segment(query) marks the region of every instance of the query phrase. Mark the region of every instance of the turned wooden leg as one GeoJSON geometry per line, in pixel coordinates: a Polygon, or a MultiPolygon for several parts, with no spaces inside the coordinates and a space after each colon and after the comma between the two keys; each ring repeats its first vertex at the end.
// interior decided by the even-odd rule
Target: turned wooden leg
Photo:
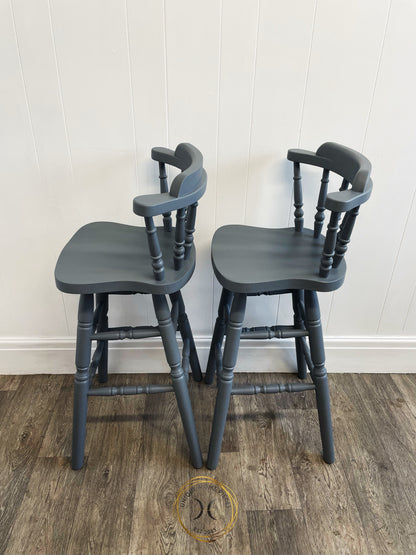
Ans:
{"type": "MultiPolygon", "coordinates": [[[[304,302],[304,291],[300,290],[296,290],[292,292],[292,301],[294,313],[294,324],[296,328],[300,329],[304,329],[304,323],[301,310],[300,309],[299,304],[304,302]]],[[[298,375],[299,379],[305,379],[307,376],[307,368],[303,351],[302,346],[302,338],[295,338],[298,375]]]]}
{"type": "Polygon", "coordinates": [[[323,449],[323,457],[326,463],[331,464],[335,461],[334,453],[333,436],[328,382],[327,373],[325,366],[325,356],[319,306],[316,291],[305,291],[305,302],[306,324],[309,334],[310,351],[313,364],[313,370],[311,374],[315,387],[317,406],[319,418],[321,437],[323,449]]]}
{"type": "Polygon", "coordinates": [[[200,468],[202,465],[202,456],[195,424],[187,385],[187,381],[181,365],[181,359],[176,338],[176,331],[173,324],[167,301],[164,295],[152,295],[154,308],[158,322],[167,361],[171,369],[171,374],[172,382],[185,433],[188,443],[190,449],[191,461],[195,468],[200,468]]]}
{"type": "Polygon", "coordinates": [[[91,338],[93,323],[93,314],[94,304],[93,295],[80,295],[78,314],[77,340],[76,343],[76,370],[74,390],[73,424],[72,447],[72,467],[75,471],[83,467],[86,428],[89,381],[89,368],[91,353],[91,338]]]}
{"type": "MultiPolygon", "coordinates": [[[[97,332],[103,332],[108,331],[108,294],[105,293],[101,294],[96,294],[96,304],[103,303],[103,308],[97,328],[97,332]]],[[[105,383],[108,379],[108,341],[103,341],[104,344],[102,353],[98,367],[98,378],[100,383],[105,383]]]]}
{"type": "Polygon", "coordinates": [[[185,305],[180,291],[170,295],[172,302],[179,302],[179,308],[178,327],[183,340],[188,339],[190,343],[190,364],[194,381],[198,382],[202,381],[202,374],[191,328],[185,309],[185,305]]]}
{"type": "Polygon", "coordinates": [[[233,372],[237,359],[240,339],[244,317],[246,304],[246,295],[242,294],[236,294],[233,301],[229,321],[227,327],[226,339],[224,348],[223,369],[218,378],[218,388],[208,455],[207,466],[210,469],[215,469],[218,463],[226,421],[233,381],[233,372]]]}
{"type": "Polygon", "coordinates": [[[217,350],[222,348],[222,344],[225,333],[226,325],[226,317],[229,311],[233,296],[231,292],[225,289],[223,289],[218,309],[218,317],[217,317],[214,329],[205,376],[205,383],[209,384],[213,383],[213,379],[216,372],[216,356],[217,350]]]}

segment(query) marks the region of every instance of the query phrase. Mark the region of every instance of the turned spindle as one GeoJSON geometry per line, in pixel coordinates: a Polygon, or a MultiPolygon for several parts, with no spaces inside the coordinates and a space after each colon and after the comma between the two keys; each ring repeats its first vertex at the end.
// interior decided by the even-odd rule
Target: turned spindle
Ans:
{"type": "Polygon", "coordinates": [[[343,220],[340,230],[338,234],[335,249],[335,255],[333,261],[333,266],[334,268],[338,267],[342,260],[348,248],[348,246],[354,226],[356,218],[359,212],[359,206],[345,213],[343,220]]]}
{"type": "Polygon", "coordinates": [[[314,237],[317,238],[321,233],[325,216],[324,212],[325,208],[325,200],[326,198],[329,179],[329,170],[324,168],[321,180],[321,185],[318,200],[317,206],[316,207],[317,211],[315,215],[314,230],[314,237]]]}
{"type": "Polygon", "coordinates": [[[161,281],[165,278],[164,265],[162,255],[155,225],[152,217],[145,217],[145,221],[148,243],[150,253],[152,260],[152,265],[154,276],[157,281],[161,281]]]}
{"type": "Polygon", "coordinates": [[[339,191],[343,191],[347,189],[348,189],[349,183],[349,181],[348,180],[344,178],[340,187],[339,191]]]}
{"type": "Polygon", "coordinates": [[[293,178],[294,184],[294,203],[295,209],[294,213],[295,231],[303,231],[303,218],[304,212],[302,208],[303,204],[302,191],[301,178],[300,167],[300,163],[294,161],[294,174],[293,178]]]}
{"type": "Polygon", "coordinates": [[[174,266],[175,270],[181,269],[183,262],[185,254],[185,217],[186,209],[182,208],[177,210],[176,219],[175,241],[174,250],[174,266]]]}
{"type": "Polygon", "coordinates": [[[336,242],[337,238],[338,224],[340,216],[340,212],[331,212],[330,222],[329,222],[320,265],[320,271],[319,273],[320,277],[327,277],[333,265],[333,260],[336,242]]]}
{"type": "Polygon", "coordinates": [[[184,257],[186,260],[189,256],[192,247],[193,241],[193,236],[195,229],[196,212],[198,204],[198,201],[188,207],[185,228],[185,252],[184,257]]]}
{"type": "MultiPolygon", "coordinates": [[[[162,193],[166,193],[169,191],[167,177],[166,168],[165,163],[159,161],[159,169],[160,191],[162,193]]],[[[165,231],[172,231],[172,225],[171,212],[163,213],[163,223],[165,231]]]]}

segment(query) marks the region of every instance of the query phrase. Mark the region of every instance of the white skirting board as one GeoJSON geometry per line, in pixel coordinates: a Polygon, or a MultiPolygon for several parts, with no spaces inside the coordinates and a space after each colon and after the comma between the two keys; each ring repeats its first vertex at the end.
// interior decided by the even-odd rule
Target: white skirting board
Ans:
{"type": "MultiPolygon", "coordinates": [[[[327,372],[399,373],[416,373],[416,336],[405,337],[401,336],[340,337],[328,336],[325,340],[327,372]]],[[[74,338],[2,338],[0,342],[0,374],[53,374],[74,372],[75,344],[74,338]]],[[[296,360],[293,340],[241,341],[236,372],[292,372],[295,368],[296,360]]],[[[124,372],[153,373],[169,371],[159,337],[145,340],[114,342],[110,343],[109,362],[109,372],[124,372]]],[[[195,338],[202,369],[204,371],[210,344],[210,336],[200,336],[195,338]]]]}

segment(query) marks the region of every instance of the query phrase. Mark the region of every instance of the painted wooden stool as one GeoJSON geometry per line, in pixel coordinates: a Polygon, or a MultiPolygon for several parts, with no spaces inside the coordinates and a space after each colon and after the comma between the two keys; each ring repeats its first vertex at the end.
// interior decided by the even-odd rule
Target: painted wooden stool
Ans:
{"type": "Polygon", "coordinates": [[[202,467],[202,457],[187,387],[189,365],[195,381],[201,381],[202,377],[194,342],[181,293],[182,288],[192,276],[195,266],[195,249],[193,241],[197,205],[206,188],[206,174],[201,153],[191,144],[179,144],[175,151],[163,148],[152,148],[152,158],[159,163],[160,177],[160,193],[136,197],[133,202],[134,213],[145,218],[145,228],[106,222],[95,222],[84,226],[72,237],[59,256],[55,271],[56,286],[64,293],[80,294],[76,348],[76,370],[74,392],[72,468],[77,470],[83,466],[86,429],[88,396],[97,395],[107,396],[170,392],[174,391],[190,450],[192,464],[197,468],[202,467]],[[161,336],[167,360],[171,370],[172,385],[160,385],[109,387],[91,387],[97,368],[99,383],[107,382],[108,341],[114,340],[147,338],[161,336]],[[151,294],[159,326],[119,327],[108,327],[109,294],[151,294]],[[169,191],[165,164],[178,167],[182,171],[173,180],[169,191]],[[181,358],[176,338],[177,329],[182,336],[183,348],[181,358]],[[163,214],[163,227],[155,227],[153,217],[163,214]],[[171,211],[176,211],[176,226],[172,225],[171,211]],[[96,341],[96,350],[91,358],[91,341],[96,341]],[[171,301],[171,310],[166,299],[167,294],[171,301]]]}
{"type": "Polygon", "coordinates": [[[212,262],[215,274],[223,289],[213,335],[205,379],[206,383],[212,383],[216,370],[218,374],[218,388],[207,463],[208,468],[215,469],[218,464],[230,397],[237,394],[277,393],[284,391],[294,392],[315,389],[324,459],[328,463],[334,462],[334,450],[329,393],[319,306],[317,292],[329,292],[338,289],[344,281],[346,270],[344,258],[360,205],[368,200],[372,190],[371,163],[359,153],[336,143],[324,143],[315,153],[298,149],[289,149],[287,158],[294,164],[294,227],[279,229],[260,228],[242,225],[227,225],[217,230],[212,241],[212,262]],[[311,383],[278,384],[262,386],[249,385],[233,386],[233,373],[237,358],[240,339],[295,338],[298,376],[303,381],[307,376],[307,366],[312,379],[311,383]],[[270,327],[243,328],[247,296],[292,294],[294,325],[277,325],[270,327]],[[323,169],[313,230],[304,228],[300,164],[317,166],[323,169]],[[327,193],[330,170],[343,178],[339,191],[327,193]],[[326,236],[321,235],[326,210],[331,211],[326,236]],[[223,357],[221,345],[226,334],[223,357]],[[345,214],[340,225],[340,214],[345,214]]]}

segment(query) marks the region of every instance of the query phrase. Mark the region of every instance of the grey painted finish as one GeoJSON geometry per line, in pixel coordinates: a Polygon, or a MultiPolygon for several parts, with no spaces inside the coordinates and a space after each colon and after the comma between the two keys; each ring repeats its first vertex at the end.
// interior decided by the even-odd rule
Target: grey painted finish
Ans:
{"type": "Polygon", "coordinates": [[[333,265],[333,259],[335,252],[335,248],[337,240],[338,224],[340,216],[340,212],[331,212],[330,220],[328,225],[327,232],[324,244],[324,248],[322,253],[320,265],[319,275],[324,278],[328,277],[333,265]]]}
{"type": "Polygon", "coordinates": [[[169,294],[184,286],[189,280],[195,268],[195,247],[192,248],[189,256],[178,272],[174,267],[174,229],[167,233],[162,226],[156,229],[164,266],[164,281],[155,281],[149,250],[146,228],[108,222],[94,222],[83,227],[78,231],[64,248],[58,260],[55,272],[55,278],[58,289],[67,293],[130,292],[169,294]]]}
{"type": "Polygon", "coordinates": [[[294,326],[289,326],[276,325],[272,326],[259,326],[248,328],[242,328],[242,338],[245,339],[260,340],[258,339],[289,338],[300,338],[308,335],[307,331],[302,329],[297,328],[294,326]]]}
{"type": "MultiPolygon", "coordinates": [[[[314,231],[314,237],[317,238],[320,236],[322,229],[325,216],[324,212],[325,208],[325,200],[327,195],[327,191],[329,179],[329,170],[324,168],[322,176],[320,192],[319,193],[318,202],[316,207],[317,211],[315,216],[314,231]]],[[[346,182],[347,186],[348,184],[347,180],[346,182]]]]}
{"type": "Polygon", "coordinates": [[[298,149],[288,150],[288,160],[293,161],[294,181],[295,228],[272,229],[239,225],[229,225],[218,229],[213,237],[211,255],[214,272],[223,289],[209,356],[205,381],[211,384],[216,368],[218,375],[218,388],[207,463],[208,468],[215,469],[218,463],[231,393],[249,395],[263,393],[277,393],[282,391],[280,383],[261,388],[250,384],[233,388],[233,372],[236,362],[240,339],[266,339],[284,337],[295,337],[298,377],[304,380],[309,369],[313,384],[296,384],[285,386],[284,391],[302,391],[315,388],[324,460],[329,464],[334,462],[334,450],[330,403],[324,348],[317,291],[326,292],[338,289],[344,281],[346,270],[344,258],[360,205],[368,199],[372,191],[371,164],[364,156],[346,147],[333,143],[325,143],[315,153],[298,149]],[[271,295],[291,293],[294,316],[294,326],[277,326],[242,329],[247,295],[271,295]],[[301,177],[301,164],[309,164],[323,168],[313,230],[304,228],[301,177]],[[327,193],[330,170],[342,176],[343,180],[339,192],[327,193]],[[326,236],[321,235],[326,210],[331,210],[326,236]],[[234,293],[234,299],[229,317],[226,308],[234,293]],[[225,332],[226,336],[223,360],[220,351],[225,332]],[[338,224],[342,213],[346,213],[339,229],[338,224]],[[305,337],[309,338],[309,349],[305,337]]]}
{"type": "Polygon", "coordinates": [[[195,225],[197,210],[198,202],[196,202],[189,206],[188,206],[185,225],[185,250],[184,257],[186,260],[189,258],[193,243],[193,235],[195,231],[195,225]]]}
{"type": "Polygon", "coordinates": [[[167,361],[171,369],[172,384],[174,389],[185,433],[190,450],[191,462],[196,469],[202,467],[202,456],[188,391],[187,380],[183,371],[181,363],[181,359],[178,346],[176,339],[176,330],[172,322],[171,316],[166,299],[163,295],[152,295],[153,303],[161,335],[167,361]]]}
{"type": "Polygon", "coordinates": [[[273,229],[239,225],[230,225],[219,228],[213,236],[211,255],[214,272],[221,285],[230,291],[246,293],[261,293],[265,291],[274,291],[298,289],[314,289],[318,291],[331,291],[340,287],[344,280],[346,269],[345,260],[337,268],[332,270],[328,278],[322,278],[318,272],[325,239],[322,235],[315,240],[313,230],[305,228],[301,233],[292,228],[273,229]]]}
{"type": "MultiPolygon", "coordinates": [[[[165,163],[159,161],[159,171],[160,189],[160,193],[165,193],[169,190],[168,186],[168,182],[165,163]]],[[[171,212],[164,212],[163,215],[163,222],[165,231],[171,231],[172,225],[171,212]]]]}
{"type": "Polygon", "coordinates": [[[192,332],[187,315],[185,311],[185,305],[180,290],[170,296],[172,303],[178,303],[178,318],[177,325],[185,347],[186,341],[189,341],[189,361],[191,368],[194,381],[198,382],[202,381],[202,374],[192,332]]]}
{"type": "Polygon", "coordinates": [[[174,152],[168,149],[156,148],[152,149],[152,158],[156,160],[168,163],[181,169],[181,173],[174,178],[169,192],[157,194],[143,195],[134,199],[133,204],[133,211],[138,215],[145,217],[150,217],[191,205],[198,201],[204,193],[206,188],[206,173],[202,166],[202,155],[196,148],[189,144],[180,144],[174,152]]]}
{"type": "Polygon", "coordinates": [[[356,218],[358,215],[360,206],[358,206],[345,214],[338,234],[337,239],[335,250],[335,254],[333,260],[333,267],[337,268],[341,262],[347,250],[348,246],[355,222],[356,218]]]}
{"type": "Polygon", "coordinates": [[[316,388],[316,397],[323,451],[323,459],[329,464],[333,463],[335,458],[334,453],[333,436],[329,392],[327,374],[325,366],[325,356],[319,305],[316,291],[305,291],[305,300],[306,326],[309,333],[310,354],[313,365],[311,376],[316,388]]]}
{"type": "Polygon", "coordinates": [[[330,210],[341,212],[345,212],[365,202],[371,194],[372,186],[372,181],[370,177],[371,169],[371,165],[367,158],[355,151],[344,146],[334,143],[324,143],[315,153],[299,149],[289,149],[287,158],[295,163],[304,163],[320,167],[336,173],[344,178],[351,184],[351,189],[343,190],[327,194],[325,202],[325,207],[330,210]]]}
{"type": "Polygon", "coordinates": [[[223,288],[218,309],[218,314],[215,325],[208,359],[206,373],[204,379],[205,383],[212,384],[217,367],[217,354],[221,354],[222,345],[229,316],[231,305],[233,298],[233,293],[224,288],[223,288]]]}
{"type": "Polygon", "coordinates": [[[150,394],[154,394],[174,392],[173,385],[146,385],[144,386],[135,386],[103,387],[90,389],[88,392],[88,396],[106,396],[127,395],[150,394]]]}
{"type": "Polygon", "coordinates": [[[182,208],[177,210],[176,219],[175,241],[174,250],[174,266],[175,270],[180,270],[182,266],[185,255],[185,227],[186,209],[182,208]]]}
{"type": "Polygon", "coordinates": [[[216,231],[212,243],[212,263],[217,278],[224,287],[231,291],[250,294],[276,290],[307,289],[325,292],[335,290],[341,286],[344,280],[346,269],[341,254],[345,253],[345,245],[349,242],[355,216],[347,218],[344,231],[338,235],[338,223],[341,213],[351,212],[368,199],[371,193],[372,183],[370,177],[371,165],[367,159],[359,153],[335,143],[324,143],[316,153],[296,149],[288,151],[288,159],[294,162],[295,228],[269,229],[244,226],[225,226],[216,231]],[[318,200],[314,231],[303,229],[303,208],[300,167],[300,163],[307,163],[324,168],[318,200]],[[344,177],[342,190],[327,194],[327,187],[330,171],[334,171],[344,177]],[[324,209],[332,210],[325,239],[320,233],[324,216],[324,209]],[[335,251],[337,251],[336,265],[333,266],[335,251]],[[345,189],[349,182],[352,188],[345,189]]]}
{"type": "MultiPolygon", "coordinates": [[[[174,178],[170,191],[152,195],[145,195],[134,199],[134,212],[144,217],[145,228],[107,222],[95,222],[82,227],[72,238],[64,248],[58,260],[55,271],[56,286],[62,291],[69,293],[84,293],[137,292],[155,294],[168,294],[179,290],[190,278],[195,266],[195,253],[193,245],[193,236],[196,214],[196,203],[206,190],[206,174],[202,166],[202,156],[196,148],[188,144],[180,144],[174,152],[167,149],[152,149],[152,157],[163,162],[170,162],[184,170],[174,178]],[[153,215],[165,214],[164,228],[154,226],[153,215]],[[166,213],[177,209],[177,229],[171,227],[171,216],[166,213]],[[149,262],[145,263],[146,255],[149,262]]],[[[166,190],[165,172],[161,171],[161,189],[166,190]]]]}
{"type": "Polygon", "coordinates": [[[295,210],[294,214],[295,222],[295,231],[303,231],[303,220],[304,212],[302,208],[303,204],[302,190],[301,179],[300,164],[298,162],[294,162],[294,175],[293,179],[294,183],[294,202],[295,210]]]}
{"type": "MultiPolygon", "coordinates": [[[[156,227],[155,228],[154,222],[152,217],[144,217],[145,223],[149,250],[152,261],[153,276],[156,281],[162,281],[165,279],[165,275],[164,264],[156,227]]],[[[175,270],[177,269],[175,266],[175,270]]]]}
{"type": "Polygon", "coordinates": [[[89,294],[87,295],[81,295],[79,300],[77,333],[76,348],[76,371],[74,389],[73,421],[72,442],[72,468],[75,470],[80,469],[83,465],[84,452],[86,429],[87,409],[89,384],[89,369],[91,353],[91,342],[90,338],[93,330],[93,312],[94,302],[93,295],[89,294]]]}
{"type": "Polygon", "coordinates": [[[294,162],[303,163],[320,167],[334,172],[346,179],[353,185],[353,189],[362,192],[368,183],[371,170],[371,164],[366,157],[354,150],[342,145],[332,142],[326,142],[317,149],[316,153],[300,149],[288,149],[287,159],[294,162]]]}
{"type": "Polygon", "coordinates": [[[103,354],[105,341],[99,341],[91,359],[88,371],[89,375],[89,386],[91,387],[92,384],[103,354]]]}
{"type": "MultiPolygon", "coordinates": [[[[304,290],[296,290],[292,292],[292,303],[294,315],[294,327],[300,330],[305,330],[305,324],[302,312],[302,306],[304,302],[304,290]]],[[[296,337],[295,339],[296,353],[298,376],[301,379],[305,379],[307,376],[307,371],[305,357],[303,352],[302,341],[302,337],[296,337]]]]}
{"type": "Polygon", "coordinates": [[[180,290],[191,279],[195,266],[195,248],[193,244],[197,202],[206,189],[206,174],[202,167],[202,154],[190,144],[179,144],[175,151],[159,148],[152,149],[152,156],[159,164],[160,194],[135,198],[133,211],[144,217],[145,228],[108,222],[96,222],[85,225],[71,239],[60,254],[55,271],[56,286],[62,291],[80,295],[76,353],[76,369],[74,396],[72,466],[76,470],[83,466],[88,396],[107,396],[174,392],[190,450],[191,462],[197,468],[202,467],[202,458],[188,391],[188,371],[190,366],[195,381],[201,381],[202,375],[191,329],[180,290]],[[108,376],[108,341],[150,337],[161,336],[168,364],[171,369],[172,386],[151,385],[147,386],[91,387],[97,368],[99,383],[106,383],[108,376]],[[157,327],[149,326],[108,328],[109,294],[132,294],[151,293],[158,323],[157,327]],[[169,192],[165,163],[174,165],[182,170],[174,179],[169,192]],[[156,227],[152,217],[157,214],[163,214],[164,227],[156,227]],[[178,330],[183,340],[182,357],[179,351],[176,336],[178,330]],[[171,210],[177,210],[176,227],[172,227],[171,210]],[[91,341],[97,341],[97,347],[91,359],[91,341]],[[172,306],[170,311],[165,294],[170,294],[172,306]],[[94,312],[94,294],[96,303],[94,312]]]}
{"type": "Polygon", "coordinates": [[[219,459],[229,404],[232,391],[233,379],[233,372],[236,364],[241,333],[245,313],[246,303],[246,295],[238,293],[234,297],[232,304],[231,311],[227,327],[227,336],[224,348],[223,366],[218,378],[218,387],[208,455],[207,464],[207,468],[212,469],[216,469],[219,459]]]}
{"type": "MultiPolygon", "coordinates": [[[[108,328],[108,313],[109,305],[108,294],[98,294],[96,297],[96,303],[98,306],[102,305],[102,308],[98,322],[97,328],[97,332],[103,333],[107,332],[108,328]]],[[[104,384],[107,380],[108,376],[108,341],[103,341],[103,351],[99,361],[98,368],[99,382],[104,384]]]]}
{"type": "Polygon", "coordinates": [[[291,335],[296,338],[297,354],[301,361],[300,369],[298,361],[298,376],[302,379],[306,379],[306,371],[305,364],[309,367],[313,384],[301,384],[285,385],[283,389],[279,384],[273,384],[267,388],[258,388],[254,385],[249,384],[235,388],[233,386],[233,372],[236,364],[240,339],[244,339],[242,324],[244,319],[246,295],[239,293],[235,295],[227,325],[222,368],[218,376],[218,387],[208,455],[207,465],[208,469],[215,469],[218,465],[230,398],[231,395],[273,394],[284,391],[295,392],[315,389],[324,461],[329,464],[335,461],[334,453],[333,436],[329,393],[319,306],[316,291],[304,291],[304,306],[305,318],[301,317],[300,305],[303,301],[303,292],[295,291],[292,294],[297,303],[298,323],[301,319],[302,331],[309,336],[310,351],[307,347],[303,337],[297,337],[296,330],[291,335]]]}
{"type": "Polygon", "coordinates": [[[139,339],[154,337],[159,337],[160,333],[157,326],[121,326],[119,327],[112,327],[107,329],[107,331],[98,331],[91,336],[91,340],[102,340],[106,342],[110,340],[139,339]]]}
{"type": "Polygon", "coordinates": [[[232,395],[247,395],[268,394],[272,394],[288,392],[290,393],[295,392],[301,392],[315,389],[315,384],[299,383],[286,383],[284,384],[277,384],[257,385],[247,384],[233,385],[232,391],[232,395]]]}

